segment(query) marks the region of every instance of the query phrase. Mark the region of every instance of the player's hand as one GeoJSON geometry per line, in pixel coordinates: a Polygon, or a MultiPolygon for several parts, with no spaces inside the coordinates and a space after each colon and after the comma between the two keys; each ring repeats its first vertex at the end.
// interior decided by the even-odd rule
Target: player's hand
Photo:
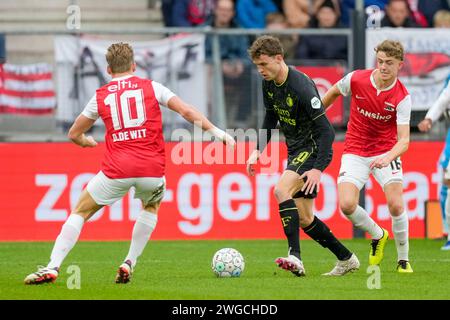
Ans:
{"type": "Polygon", "coordinates": [[[83,146],[84,147],[94,147],[98,145],[98,144],[92,136],[87,136],[85,140],[85,142],[83,146]]]}
{"type": "Polygon", "coordinates": [[[232,150],[234,150],[236,143],[233,137],[227,133],[225,131],[223,136],[222,141],[226,146],[232,150]]]}
{"type": "Polygon", "coordinates": [[[423,119],[418,125],[419,130],[422,132],[427,132],[431,129],[432,125],[432,120],[427,118],[423,119]]]}
{"type": "Polygon", "coordinates": [[[260,154],[259,150],[254,150],[249,157],[246,163],[247,165],[247,172],[249,176],[254,176],[255,174],[254,166],[257,162],[259,158],[260,154]]]}
{"type": "Polygon", "coordinates": [[[211,134],[217,138],[221,141],[228,147],[232,149],[234,149],[236,143],[233,137],[224,131],[216,127],[214,127],[208,131],[211,134]]]}
{"type": "Polygon", "coordinates": [[[304,179],[306,176],[306,181],[301,189],[302,192],[306,195],[310,193],[312,194],[317,187],[317,192],[319,192],[320,181],[321,177],[321,171],[317,169],[311,169],[311,170],[304,172],[300,177],[300,179],[304,179]]]}
{"type": "Polygon", "coordinates": [[[377,158],[370,164],[370,168],[371,170],[375,168],[380,169],[384,167],[387,167],[390,163],[391,162],[389,158],[387,157],[379,157],[381,158],[377,158]]]}

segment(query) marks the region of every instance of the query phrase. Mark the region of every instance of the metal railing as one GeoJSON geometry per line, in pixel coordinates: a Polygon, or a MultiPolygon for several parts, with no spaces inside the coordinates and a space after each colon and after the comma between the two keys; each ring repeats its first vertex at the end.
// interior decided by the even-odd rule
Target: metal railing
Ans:
{"type": "MultiPolygon", "coordinates": [[[[214,98],[214,102],[217,107],[217,112],[213,114],[213,119],[221,128],[227,128],[226,105],[225,107],[224,88],[221,67],[220,44],[219,37],[225,35],[246,36],[257,36],[265,34],[280,35],[299,35],[303,36],[326,35],[347,36],[347,43],[348,69],[353,69],[354,59],[354,48],[353,33],[351,29],[290,29],[278,30],[256,29],[215,29],[211,27],[180,28],[176,27],[164,28],[166,27],[138,28],[85,28],[70,30],[66,28],[54,29],[56,28],[41,28],[37,27],[33,29],[26,29],[0,30],[0,33],[17,36],[20,35],[83,35],[87,34],[116,35],[159,35],[164,36],[182,33],[195,34],[204,34],[212,37],[213,88],[214,98]]],[[[364,54],[364,48],[361,48],[361,54],[364,54]]]]}

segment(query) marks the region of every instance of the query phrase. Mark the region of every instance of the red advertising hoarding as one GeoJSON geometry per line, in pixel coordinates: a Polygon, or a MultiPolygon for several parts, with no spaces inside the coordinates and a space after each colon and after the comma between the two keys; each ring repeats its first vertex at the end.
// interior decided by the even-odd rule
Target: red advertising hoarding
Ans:
{"type": "MultiPolygon", "coordinates": [[[[262,170],[254,177],[249,177],[245,171],[245,159],[238,164],[212,164],[201,157],[202,153],[208,152],[213,144],[199,143],[185,143],[184,147],[191,148],[192,164],[181,164],[173,155],[179,151],[180,144],[168,143],[166,148],[167,154],[167,191],[160,210],[158,224],[152,239],[283,239],[284,237],[273,192],[273,188],[278,180],[280,173],[266,174],[262,170]]],[[[32,240],[54,240],[85,185],[98,172],[104,149],[104,143],[93,149],[83,149],[69,143],[5,143],[0,145],[0,241],[32,240]]],[[[443,146],[442,142],[413,142],[403,159],[404,171],[405,200],[410,220],[410,236],[415,237],[424,237],[424,201],[437,198],[440,175],[438,171],[438,159],[443,146]]],[[[96,214],[84,227],[81,238],[85,240],[130,240],[133,224],[141,208],[131,191],[124,199],[96,214]]],[[[352,238],[352,224],[339,212],[336,179],[338,173],[343,144],[338,142],[334,144],[334,155],[332,163],[323,174],[321,190],[315,204],[315,214],[326,222],[339,238],[352,238]]],[[[384,227],[390,230],[391,224],[385,199],[381,189],[372,178],[367,185],[366,198],[366,207],[371,216],[384,227]]],[[[285,163],[286,151],[285,144],[275,144],[279,148],[280,162],[276,171],[280,172],[285,163]]],[[[249,144],[242,143],[237,147],[244,146],[248,152],[249,144]]]]}
{"type": "MultiPolygon", "coordinates": [[[[339,66],[325,66],[321,67],[313,66],[297,66],[297,69],[308,75],[315,83],[319,93],[322,98],[328,90],[337,82],[344,76],[344,68],[339,66]]],[[[340,95],[333,104],[333,107],[327,110],[327,116],[330,122],[337,125],[342,125],[344,120],[344,112],[343,99],[340,95]]]]}

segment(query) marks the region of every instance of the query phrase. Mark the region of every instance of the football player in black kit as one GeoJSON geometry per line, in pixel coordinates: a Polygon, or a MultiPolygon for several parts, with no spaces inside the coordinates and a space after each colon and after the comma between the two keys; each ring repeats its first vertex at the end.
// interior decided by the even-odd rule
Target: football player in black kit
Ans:
{"type": "Polygon", "coordinates": [[[299,232],[299,226],[303,229],[305,233],[322,246],[329,249],[337,257],[338,261],[333,269],[324,275],[341,276],[358,269],[360,264],[355,254],[351,252],[337,239],[326,225],[313,214],[313,201],[319,190],[321,174],[332,160],[332,144],[334,140],[334,130],[328,120],[315,84],[306,74],[286,65],[283,56],[283,49],[279,40],[271,36],[262,36],[256,39],[248,51],[251,58],[263,78],[263,94],[266,113],[256,149],[251,154],[247,162],[247,171],[250,176],[254,175],[254,166],[271,137],[271,130],[276,128],[278,122],[285,137],[288,151],[288,164],[276,186],[274,193],[279,206],[279,212],[284,231],[288,241],[288,257],[278,257],[275,261],[280,268],[290,271],[297,276],[305,276],[305,269],[300,255],[299,232]]]}

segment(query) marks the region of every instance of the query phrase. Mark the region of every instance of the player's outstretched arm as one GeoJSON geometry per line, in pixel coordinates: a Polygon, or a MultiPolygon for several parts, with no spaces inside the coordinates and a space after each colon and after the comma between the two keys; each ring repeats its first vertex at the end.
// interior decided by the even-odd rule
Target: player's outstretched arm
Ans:
{"type": "Polygon", "coordinates": [[[181,115],[184,119],[210,133],[220,140],[225,144],[230,147],[234,148],[235,144],[235,141],[229,134],[213,125],[202,113],[192,106],[186,103],[178,97],[174,95],[168,102],[168,108],[176,112],[181,115]]]}
{"type": "Polygon", "coordinates": [[[82,147],[96,147],[97,143],[92,136],[86,136],[85,133],[92,127],[95,122],[95,120],[89,118],[81,114],[77,118],[72,126],[69,130],[68,135],[69,139],[76,144],[82,147]]]}
{"type": "Polygon", "coordinates": [[[323,97],[322,100],[322,102],[325,108],[326,111],[341,94],[341,93],[336,84],[329,89],[323,97]]]}

